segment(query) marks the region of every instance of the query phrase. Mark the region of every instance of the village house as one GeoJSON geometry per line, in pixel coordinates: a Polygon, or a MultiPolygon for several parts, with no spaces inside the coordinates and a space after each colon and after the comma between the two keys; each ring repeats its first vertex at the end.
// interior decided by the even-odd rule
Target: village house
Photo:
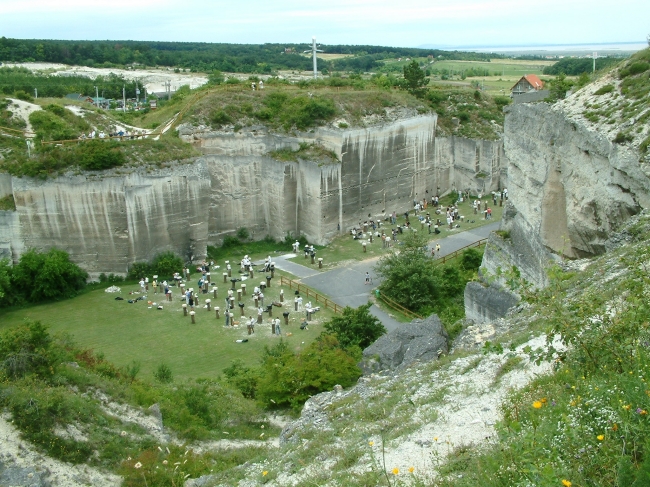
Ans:
{"type": "Polygon", "coordinates": [[[511,96],[515,97],[519,95],[539,91],[543,89],[544,85],[543,81],[541,81],[537,75],[531,74],[527,74],[522,77],[511,89],[511,96]]]}

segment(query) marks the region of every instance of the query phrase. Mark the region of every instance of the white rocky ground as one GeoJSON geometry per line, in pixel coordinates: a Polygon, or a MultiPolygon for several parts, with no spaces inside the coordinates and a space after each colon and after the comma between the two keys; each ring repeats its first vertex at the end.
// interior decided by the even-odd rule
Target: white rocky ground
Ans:
{"type": "Polygon", "coordinates": [[[94,487],[113,487],[121,485],[121,478],[114,474],[103,472],[97,469],[84,465],[74,465],[54,460],[39,453],[28,443],[21,439],[18,432],[12,424],[10,415],[1,415],[0,420],[0,461],[7,467],[18,467],[29,470],[24,476],[30,479],[40,476],[52,486],[79,487],[86,487],[90,485],[94,487]]]}
{"type": "MultiPolygon", "coordinates": [[[[329,454],[327,445],[317,445],[300,437],[302,432],[310,428],[335,431],[338,451],[342,452],[363,446],[368,450],[349,471],[357,473],[385,468],[390,476],[396,467],[403,475],[399,475],[400,485],[409,485],[414,479],[434,478],[437,464],[456,448],[466,445],[478,445],[491,439],[495,434],[494,425],[501,417],[500,406],[509,391],[523,387],[533,378],[550,370],[550,364],[534,365],[523,350],[527,346],[534,348],[544,346],[545,338],[538,336],[519,346],[512,352],[484,355],[481,351],[459,358],[440,368],[432,370],[431,364],[419,364],[402,372],[361,378],[355,387],[321,394],[310,399],[306,404],[300,419],[286,428],[283,434],[288,440],[280,456],[261,464],[248,465],[246,471],[251,473],[248,479],[240,482],[240,486],[251,487],[258,484],[261,471],[277,471],[277,477],[265,485],[292,486],[309,480],[313,481],[324,469],[333,468],[340,459],[329,454]],[[348,399],[362,403],[385,400],[397,390],[403,390],[405,394],[400,400],[411,405],[408,414],[417,427],[406,425],[408,433],[383,443],[385,462],[382,458],[382,439],[372,424],[360,423],[347,430],[337,426],[337,418],[349,414],[348,399]],[[287,468],[286,463],[292,452],[304,448],[319,448],[328,453],[304,468],[287,468]],[[508,373],[501,375],[500,369],[506,361],[512,361],[514,356],[522,360],[508,373]],[[427,398],[437,398],[430,403],[427,398]]],[[[320,477],[317,485],[340,485],[335,481],[329,482],[320,477]]],[[[387,421],[399,420],[387,411],[387,421]]]]}

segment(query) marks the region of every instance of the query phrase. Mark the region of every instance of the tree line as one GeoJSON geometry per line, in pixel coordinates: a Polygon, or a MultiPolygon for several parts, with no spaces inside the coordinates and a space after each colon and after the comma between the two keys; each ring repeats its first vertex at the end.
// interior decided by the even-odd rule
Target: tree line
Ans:
{"type": "MultiPolygon", "coordinates": [[[[46,62],[97,67],[110,67],[137,64],[149,66],[171,66],[203,72],[219,71],[264,74],[269,74],[278,70],[310,70],[312,66],[310,57],[301,54],[310,47],[306,44],[285,44],[271,43],[259,45],[245,44],[183,42],[123,41],[84,41],[17,39],[0,37],[0,62],[46,62]]],[[[353,56],[329,61],[319,60],[319,68],[331,71],[370,71],[379,67],[383,59],[403,57],[431,57],[459,60],[478,60],[487,61],[491,58],[503,56],[493,54],[427,49],[356,45],[329,45],[320,47],[330,54],[345,54],[353,56]]]]}

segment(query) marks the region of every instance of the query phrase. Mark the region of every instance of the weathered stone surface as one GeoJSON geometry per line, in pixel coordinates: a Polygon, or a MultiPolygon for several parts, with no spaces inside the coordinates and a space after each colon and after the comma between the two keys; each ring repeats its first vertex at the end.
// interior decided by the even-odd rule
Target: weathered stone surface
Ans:
{"type": "Polygon", "coordinates": [[[370,373],[386,369],[393,369],[406,366],[415,361],[428,361],[436,359],[443,353],[448,352],[448,336],[437,315],[432,315],[423,320],[417,319],[408,324],[404,324],[395,330],[381,337],[363,351],[364,359],[361,366],[365,373],[370,373]]]}
{"type": "Polygon", "coordinates": [[[504,316],[509,310],[519,302],[519,297],[515,294],[497,285],[484,285],[478,282],[469,282],[466,287],[464,292],[465,312],[466,318],[474,321],[478,323],[488,322],[504,316]]]}
{"type": "Polygon", "coordinates": [[[163,169],[137,168],[127,175],[114,171],[68,175],[45,181],[3,175],[0,179],[0,194],[13,194],[17,211],[0,211],[0,254],[16,262],[27,248],[47,249],[55,246],[65,250],[95,278],[101,272],[126,273],[129,263],[150,259],[160,252],[170,250],[189,260],[199,260],[205,257],[208,243],[218,243],[244,226],[258,240],[268,235],[281,240],[289,233],[305,235],[312,242],[322,244],[369,217],[381,220],[393,211],[401,212],[412,207],[414,200],[457,189],[487,192],[498,189],[503,173],[505,160],[501,141],[476,141],[456,137],[436,138],[436,115],[413,117],[367,128],[345,130],[325,128],[294,136],[272,135],[262,127],[252,127],[233,134],[194,132],[188,127],[182,127],[181,136],[201,148],[206,154],[189,164],[171,164],[163,169]],[[300,142],[317,143],[332,151],[340,161],[326,164],[321,161],[280,162],[271,158],[269,152],[283,148],[298,149],[300,142]]]}
{"type": "Polygon", "coordinates": [[[508,162],[507,186],[510,202],[503,215],[501,230],[507,232],[508,238],[490,237],[483,260],[484,278],[489,278],[492,287],[482,291],[477,283],[470,283],[465,294],[466,313],[469,318],[482,322],[504,315],[504,306],[511,300],[507,282],[515,272],[535,289],[548,285],[547,269],[560,255],[572,258],[593,256],[605,252],[608,237],[628,219],[650,205],[650,180],[640,166],[638,153],[634,148],[613,143],[605,136],[592,130],[582,121],[567,114],[561,105],[537,104],[514,105],[508,108],[504,129],[504,147],[508,162]],[[503,291],[498,294],[494,286],[500,286],[503,291]]]}
{"type": "Polygon", "coordinates": [[[0,486],[23,487],[50,487],[51,484],[47,481],[47,472],[37,470],[33,467],[28,467],[24,468],[11,464],[6,465],[0,462],[0,486]]]}

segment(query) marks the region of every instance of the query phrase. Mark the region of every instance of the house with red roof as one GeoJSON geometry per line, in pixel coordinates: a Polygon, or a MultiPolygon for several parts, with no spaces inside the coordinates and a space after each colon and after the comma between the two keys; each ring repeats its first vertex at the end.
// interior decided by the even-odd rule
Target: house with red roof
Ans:
{"type": "Polygon", "coordinates": [[[542,90],[544,86],[544,84],[537,75],[531,74],[527,74],[522,77],[511,89],[511,96],[515,97],[518,95],[529,93],[533,93],[542,90]]]}

